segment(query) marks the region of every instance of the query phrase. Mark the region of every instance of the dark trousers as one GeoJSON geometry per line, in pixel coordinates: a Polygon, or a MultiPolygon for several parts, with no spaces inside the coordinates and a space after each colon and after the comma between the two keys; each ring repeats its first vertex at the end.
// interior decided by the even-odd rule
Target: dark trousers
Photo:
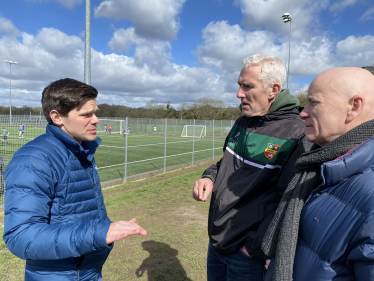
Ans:
{"type": "Polygon", "coordinates": [[[208,281],[262,281],[264,277],[265,271],[265,261],[253,259],[247,255],[240,249],[237,253],[228,255],[221,255],[215,252],[210,242],[208,249],[207,266],[207,277],[208,281]]]}

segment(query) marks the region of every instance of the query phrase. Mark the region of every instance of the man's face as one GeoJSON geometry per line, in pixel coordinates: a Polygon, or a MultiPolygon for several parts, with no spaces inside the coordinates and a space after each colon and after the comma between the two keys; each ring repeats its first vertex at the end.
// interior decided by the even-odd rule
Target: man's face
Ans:
{"type": "Polygon", "coordinates": [[[264,89],[263,82],[258,79],[262,66],[254,66],[242,69],[238,80],[239,87],[240,87],[237,93],[237,98],[241,99],[242,111],[244,115],[249,117],[254,116],[260,116],[266,114],[270,108],[271,104],[269,100],[269,94],[272,90],[272,86],[270,86],[266,89],[264,89]]]}
{"type": "Polygon", "coordinates": [[[324,146],[333,140],[345,133],[347,130],[346,120],[349,103],[337,93],[330,84],[330,81],[321,77],[317,77],[311,84],[309,88],[307,97],[308,101],[307,105],[300,114],[300,117],[305,121],[306,131],[306,139],[310,142],[314,143],[320,146],[324,146]]]}
{"type": "Polygon", "coordinates": [[[62,124],[61,129],[63,130],[76,140],[78,143],[82,143],[82,141],[94,141],[96,138],[96,125],[100,122],[95,113],[98,109],[95,99],[89,99],[82,105],[74,109],[69,112],[67,117],[61,116],[62,124]]]}

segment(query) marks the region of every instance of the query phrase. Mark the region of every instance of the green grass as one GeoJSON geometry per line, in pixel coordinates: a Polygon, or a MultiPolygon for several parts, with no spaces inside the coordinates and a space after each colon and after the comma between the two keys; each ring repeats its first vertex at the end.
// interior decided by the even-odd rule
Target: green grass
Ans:
{"type": "MultiPolygon", "coordinates": [[[[171,173],[166,174],[144,181],[131,183],[104,191],[105,202],[109,216],[112,221],[123,220],[129,220],[136,217],[139,224],[147,230],[147,236],[131,236],[115,243],[114,248],[103,268],[103,280],[147,280],[154,281],[163,280],[167,281],[184,280],[206,280],[206,255],[208,242],[207,229],[207,218],[209,203],[197,202],[193,200],[191,196],[193,183],[200,177],[202,172],[210,163],[171,173]]],[[[24,280],[24,262],[9,253],[2,240],[0,246],[0,276],[3,276],[1,280],[24,280]]],[[[0,227],[0,233],[4,229],[0,227]]]]}
{"type": "MultiPolygon", "coordinates": [[[[132,134],[128,136],[127,164],[127,176],[163,169],[164,167],[164,158],[165,138],[161,135],[144,135],[132,134]],[[147,159],[153,159],[151,160],[143,161],[147,159]]],[[[101,181],[105,181],[120,178],[120,174],[124,177],[125,169],[125,137],[118,134],[105,135],[99,134],[102,139],[102,142],[95,156],[101,181]],[[107,167],[114,165],[114,167],[107,167]]],[[[167,138],[166,157],[166,167],[170,167],[192,162],[192,150],[193,142],[192,138],[187,138],[168,136],[167,138]]],[[[212,158],[213,154],[212,150],[213,146],[213,140],[207,138],[199,139],[195,139],[194,152],[194,161],[212,158]]],[[[222,147],[225,139],[215,139],[214,148],[215,146],[215,156],[222,154],[222,147]]]]}
{"type": "MultiPolygon", "coordinates": [[[[132,134],[128,136],[127,163],[127,176],[130,176],[152,171],[164,169],[164,162],[165,136],[162,134],[132,134]]],[[[102,182],[122,178],[125,174],[125,152],[126,138],[118,133],[113,133],[109,135],[99,132],[97,135],[103,140],[95,155],[96,163],[99,169],[98,171],[102,182]]],[[[167,136],[166,159],[166,168],[193,162],[192,161],[193,142],[192,138],[186,138],[180,137],[180,131],[177,136],[167,136]]],[[[25,124],[25,139],[19,139],[18,134],[18,127],[15,122],[13,127],[6,126],[0,124],[1,130],[3,126],[10,132],[8,139],[10,145],[0,146],[0,154],[6,166],[10,160],[14,153],[27,142],[32,140],[45,132],[45,127],[36,127],[29,124],[25,124]]],[[[195,138],[194,155],[194,162],[201,160],[213,158],[213,138],[195,138]]],[[[215,150],[214,152],[215,156],[222,155],[222,148],[225,138],[217,137],[214,143],[215,150]]],[[[218,132],[222,128],[216,127],[216,137],[219,136],[218,132]]],[[[208,126],[207,135],[211,131],[208,126]]],[[[169,131],[173,134],[173,130],[169,131]]]]}

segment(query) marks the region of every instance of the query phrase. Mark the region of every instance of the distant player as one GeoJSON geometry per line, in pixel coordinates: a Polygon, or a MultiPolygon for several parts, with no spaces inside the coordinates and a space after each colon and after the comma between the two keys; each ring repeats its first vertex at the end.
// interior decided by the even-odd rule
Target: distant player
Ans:
{"type": "Polygon", "coordinates": [[[106,124],[105,127],[105,135],[107,135],[108,131],[106,124]]]}
{"type": "Polygon", "coordinates": [[[112,125],[109,125],[109,134],[111,134],[112,129],[112,125]]]}
{"type": "Polygon", "coordinates": [[[25,126],[22,122],[22,132],[23,130],[22,138],[24,138],[25,126]]]}
{"type": "Polygon", "coordinates": [[[128,127],[127,130],[127,134],[130,135],[130,127],[128,127]]]}
{"type": "Polygon", "coordinates": [[[9,135],[9,133],[6,129],[5,131],[5,128],[2,128],[2,146],[4,145],[4,141],[6,141],[6,145],[7,145],[9,144],[7,139],[9,135]]]}
{"type": "Polygon", "coordinates": [[[23,137],[24,133],[24,128],[23,130],[24,126],[23,127],[21,123],[20,125],[19,132],[19,139],[22,139],[20,138],[24,139],[24,135],[23,137]]]}
{"type": "Polygon", "coordinates": [[[126,126],[123,126],[123,132],[122,133],[124,137],[126,134],[126,126]]]}

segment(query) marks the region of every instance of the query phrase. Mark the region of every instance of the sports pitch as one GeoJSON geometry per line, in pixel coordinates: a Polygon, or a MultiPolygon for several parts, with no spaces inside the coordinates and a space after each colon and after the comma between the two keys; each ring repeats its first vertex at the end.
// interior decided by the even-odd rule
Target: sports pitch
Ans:
{"type": "MultiPolygon", "coordinates": [[[[128,139],[127,154],[127,176],[135,175],[157,170],[164,169],[165,134],[130,134],[127,138],[128,139]]],[[[125,176],[126,151],[126,136],[118,133],[119,132],[106,135],[102,132],[98,132],[97,136],[101,138],[102,142],[95,155],[96,162],[101,181],[102,182],[118,179],[125,176]]],[[[184,137],[178,136],[167,136],[166,141],[166,168],[176,166],[192,162],[192,157],[194,162],[201,160],[208,159],[213,157],[213,138],[195,138],[194,149],[194,155],[192,156],[193,146],[193,138],[189,137],[184,137]]],[[[14,153],[26,143],[32,140],[45,132],[45,126],[37,127],[29,126],[26,124],[24,139],[19,139],[17,126],[9,127],[9,125],[4,127],[10,132],[8,139],[9,145],[0,146],[0,155],[3,159],[5,166],[10,161],[14,153]]],[[[222,155],[222,149],[224,142],[224,138],[220,137],[214,139],[214,157],[222,155]]]]}
{"type": "MultiPolygon", "coordinates": [[[[130,176],[147,172],[164,169],[165,135],[128,134],[127,159],[127,176],[130,176]]],[[[125,172],[126,140],[125,136],[118,134],[113,134],[106,135],[98,132],[98,136],[103,140],[95,156],[101,181],[107,181],[123,177],[125,172]]],[[[166,167],[170,167],[192,162],[193,139],[189,137],[171,136],[167,136],[166,141],[166,167]]],[[[213,158],[213,138],[195,138],[194,149],[194,161],[213,158]]],[[[215,157],[221,155],[224,139],[221,138],[214,141],[214,153],[215,157]]]]}

